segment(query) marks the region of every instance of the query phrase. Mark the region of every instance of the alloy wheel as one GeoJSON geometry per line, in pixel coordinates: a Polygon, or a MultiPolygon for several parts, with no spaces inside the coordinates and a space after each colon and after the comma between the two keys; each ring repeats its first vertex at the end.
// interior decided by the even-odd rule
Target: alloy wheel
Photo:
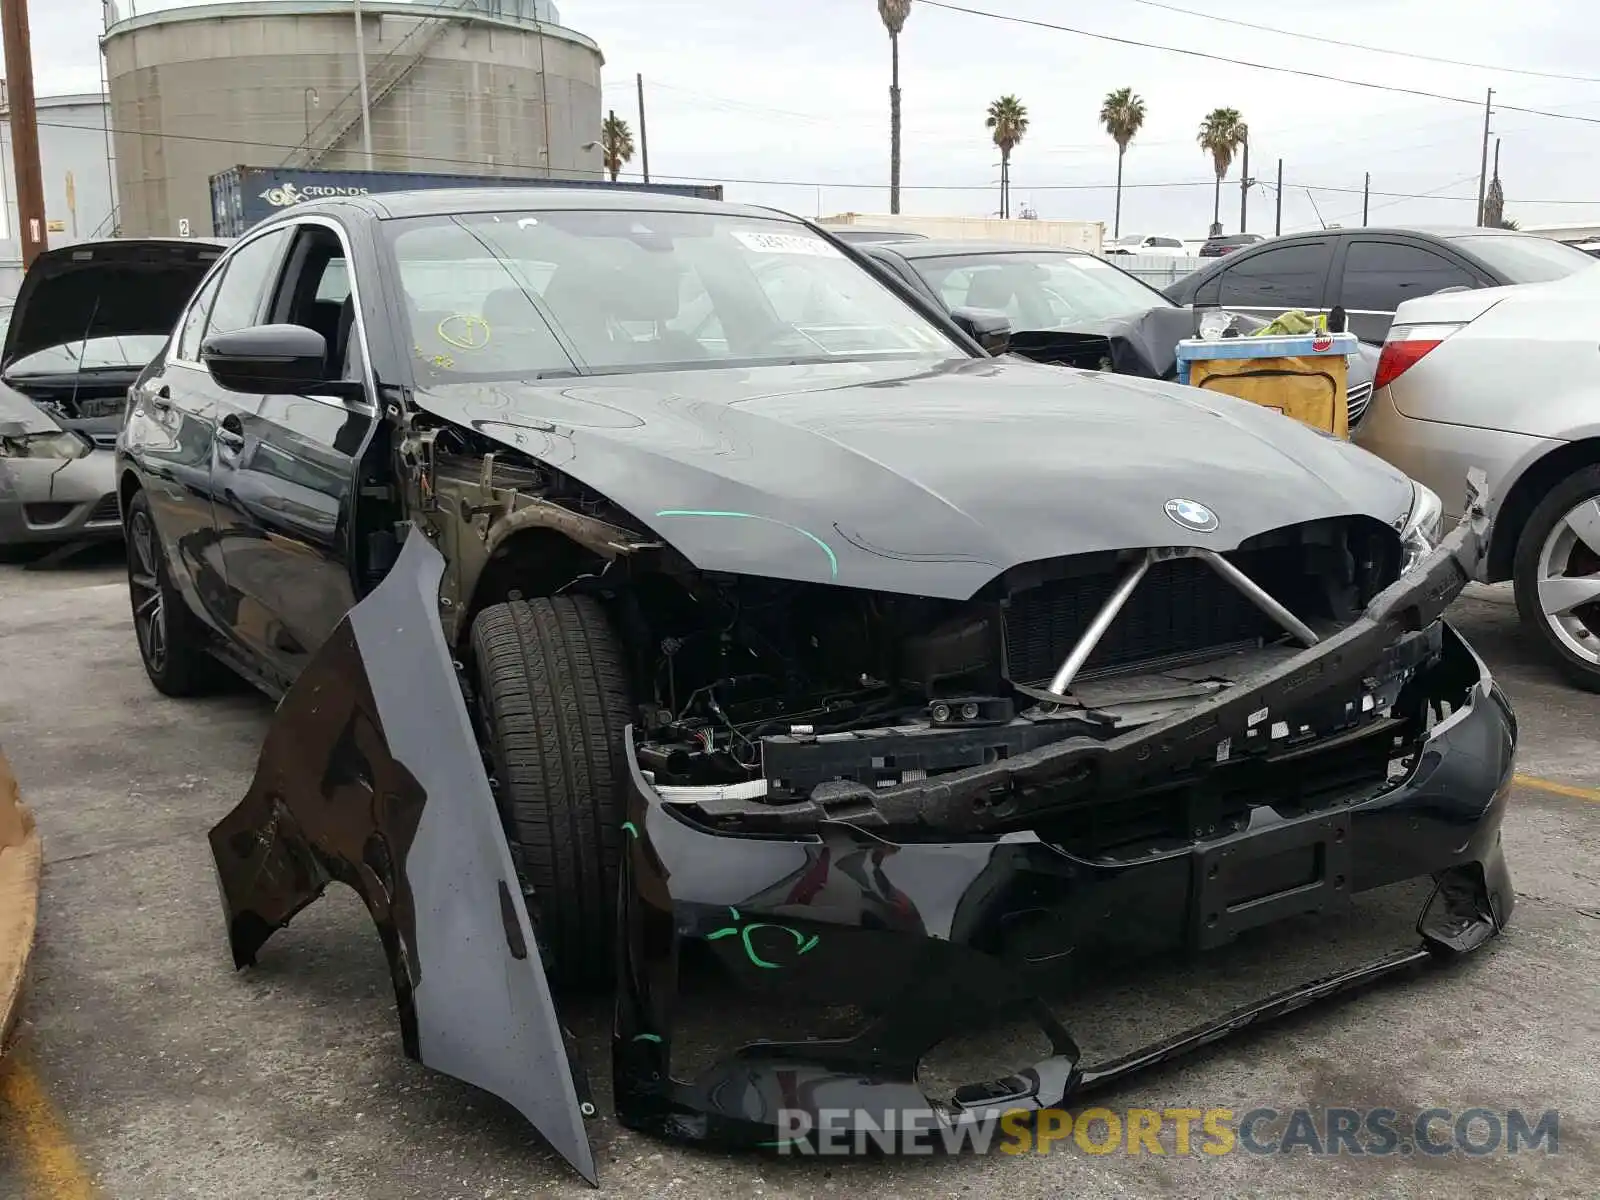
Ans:
{"type": "Polygon", "coordinates": [[[142,655],[151,671],[159,673],[165,665],[167,653],[166,617],[162,587],[158,568],[159,554],[154,528],[147,513],[140,511],[131,516],[128,533],[128,557],[130,590],[136,634],[142,655]]]}
{"type": "Polygon", "coordinates": [[[1537,565],[1538,602],[1549,628],[1561,645],[1586,662],[1600,667],[1600,496],[1590,496],[1576,505],[1555,523],[1541,548],[1537,565]]]}

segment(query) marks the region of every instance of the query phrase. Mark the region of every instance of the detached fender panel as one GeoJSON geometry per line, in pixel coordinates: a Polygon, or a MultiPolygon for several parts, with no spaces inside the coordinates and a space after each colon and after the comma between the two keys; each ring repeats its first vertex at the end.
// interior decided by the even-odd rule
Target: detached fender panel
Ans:
{"type": "Polygon", "coordinates": [[[269,729],[253,783],[243,801],[209,833],[236,967],[251,965],[264,942],[337,880],[359,893],[376,923],[390,966],[406,1053],[424,1064],[491,1092],[512,1104],[587,1181],[597,1182],[580,1093],[527,911],[438,616],[438,591],[445,561],[424,536],[413,530],[387,579],[349,612],[285,696],[269,729]]]}

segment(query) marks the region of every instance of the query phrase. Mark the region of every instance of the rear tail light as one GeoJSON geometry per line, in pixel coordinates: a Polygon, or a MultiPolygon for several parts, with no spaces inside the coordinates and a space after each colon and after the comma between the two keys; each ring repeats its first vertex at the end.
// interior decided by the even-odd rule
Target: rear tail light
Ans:
{"type": "Polygon", "coordinates": [[[1445,324],[1423,324],[1392,327],[1382,348],[1373,383],[1374,390],[1387,386],[1439,345],[1461,326],[1460,322],[1445,324]]]}

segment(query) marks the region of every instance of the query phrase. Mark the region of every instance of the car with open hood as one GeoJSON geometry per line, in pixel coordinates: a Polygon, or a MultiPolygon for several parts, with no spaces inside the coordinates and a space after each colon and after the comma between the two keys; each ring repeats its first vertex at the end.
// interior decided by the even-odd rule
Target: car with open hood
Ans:
{"type": "Polygon", "coordinates": [[[1514,899],[1498,835],[1513,770],[1515,723],[1484,665],[1442,615],[1477,560],[1481,528],[1471,518],[1441,539],[1438,497],[1368,453],[1248,402],[1161,382],[992,356],[972,337],[993,315],[946,311],[809,222],[766,209],[669,197],[513,189],[341,197],[298,206],[249,231],[215,266],[132,391],[117,461],[138,652],[157,690],[194,695],[230,667],[279,699],[250,789],[209,835],[233,960],[241,969],[333,881],[357,890],[381,931],[408,1054],[508,1099],[586,1179],[596,1177],[586,1126],[597,1108],[554,997],[581,986],[613,986],[612,1091],[619,1121],[664,1137],[733,1147],[802,1140],[824,1110],[927,1109],[945,1129],[1069,1102],[1082,1091],[1356,984],[1476,949],[1503,927],[1514,899]],[[1121,951],[1205,951],[1267,924],[1344,915],[1355,892],[1431,878],[1412,948],[1265,999],[1123,1061],[1089,1064],[1062,1022],[1041,1016],[1036,968],[1121,951]],[[1053,1049],[1022,1074],[979,1077],[940,1099],[918,1082],[918,1061],[945,1039],[1019,1018],[1039,1023],[1053,1049]],[[689,964],[713,963],[743,991],[769,1037],[719,1048],[696,1069],[674,1029],[689,964]],[[820,1004],[849,1027],[825,1038],[778,1015],[788,999],[820,1004]]]}
{"type": "Polygon", "coordinates": [[[223,244],[202,239],[155,239],[80,242],[41,253],[26,273],[11,311],[0,355],[0,545],[63,543],[119,537],[122,529],[117,509],[112,448],[122,421],[128,387],[161,347],[195,286],[220,255],[223,244]]]}

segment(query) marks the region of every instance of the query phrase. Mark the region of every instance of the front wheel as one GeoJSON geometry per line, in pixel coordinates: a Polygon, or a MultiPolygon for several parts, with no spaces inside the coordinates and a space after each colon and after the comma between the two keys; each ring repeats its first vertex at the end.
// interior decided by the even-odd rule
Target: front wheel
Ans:
{"type": "Polygon", "coordinates": [[[1537,631],[1567,678],[1586,690],[1600,692],[1600,466],[1591,466],[1574,473],[1552,489],[1531,515],[1518,540],[1512,574],[1519,612],[1526,625],[1537,631]]]}
{"type": "Polygon", "coordinates": [[[627,773],[623,735],[632,713],[621,644],[600,604],[590,597],[558,597],[511,601],[485,608],[474,622],[471,635],[480,722],[496,797],[523,880],[531,889],[530,914],[553,978],[568,986],[600,986],[609,982],[612,971],[627,773]]]}
{"type": "Polygon", "coordinates": [[[173,584],[146,495],[140,490],[131,498],[125,518],[125,536],[131,606],[139,653],[148,678],[159,692],[172,697],[194,696],[213,689],[222,673],[222,667],[205,651],[206,631],[173,584]]]}

